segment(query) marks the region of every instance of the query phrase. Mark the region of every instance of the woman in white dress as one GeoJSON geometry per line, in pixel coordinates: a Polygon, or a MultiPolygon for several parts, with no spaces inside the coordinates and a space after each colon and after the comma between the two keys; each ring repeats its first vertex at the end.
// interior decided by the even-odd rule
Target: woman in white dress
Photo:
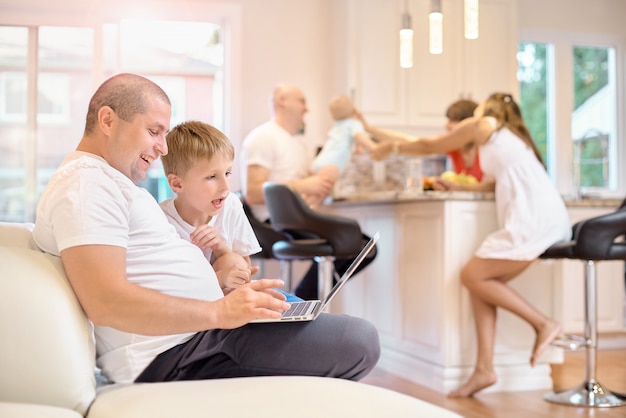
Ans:
{"type": "Polygon", "coordinates": [[[397,132],[377,128],[367,124],[361,117],[367,132],[382,143],[370,153],[373,159],[381,160],[393,153],[419,155],[442,154],[470,143],[477,145],[483,172],[496,180],[461,186],[445,180],[438,180],[433,187],[442,190],[494,191],[499,229],[488,236],[462,270],[460,280],[470,293],[475,320],[478,346],[476,363],[472,375],[464,385],[448,395],[452,397],[467,397],[495,383],[497,379],[493,365],[495,338],[496,308],[503,308],[517,315],[529,323],[537,333],[530,359],[531,366],[561,331],[561,325],[555,320],[544,315],[506,284],[521,273],[551,245],[561,240],[570,239],[571,226],[563,200],[547,174],[540,155],[522,118],[521,111],[510,94],[494,93],[477,108],[475,116],[461,121],[451,132],[428,138],[417,138],[397,132]]]}

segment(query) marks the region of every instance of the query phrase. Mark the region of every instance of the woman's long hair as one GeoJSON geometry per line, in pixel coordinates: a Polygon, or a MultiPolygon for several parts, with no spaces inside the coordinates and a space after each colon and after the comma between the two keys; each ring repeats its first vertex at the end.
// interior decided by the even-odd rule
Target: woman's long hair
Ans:
{"type": "Polygon", "coordinates": [[[485,101],[483,112],[483,116],[491,116],[497,119],[499,127],[505,126],[522,139],[533,151],[537,159],[545,166],[540,153],[528,129],[525,124],[519,107],[510,94],[506,93],[494,93],[485,101]]]}

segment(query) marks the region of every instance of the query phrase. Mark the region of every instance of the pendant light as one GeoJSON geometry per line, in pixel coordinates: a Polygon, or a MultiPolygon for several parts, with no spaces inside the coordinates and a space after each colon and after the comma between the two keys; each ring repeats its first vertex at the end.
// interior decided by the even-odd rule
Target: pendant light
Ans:
{"type": "Polygon", "coordinates": [[[479,35],[479,0],[464,0],[464,16],[465,38],[468,39],[477,39],[479,35]]]}
{"type": "Polygon", "coordinates": [[[401,68],[413,68],[413,31],[411,21],[411,17],[408,11],[407,1],[405,0],[405,10],[402,16],[401,23],[401,27],[399,35],[400,41],[400,64],[401,68]]]}
{"type": "Polygon", "coordinates": [[[441,0],[431,0],[431,9],[429,15],[429,52],[432,54],[441,54],[443,51],[443,15],[441,9],[441,0]]]}

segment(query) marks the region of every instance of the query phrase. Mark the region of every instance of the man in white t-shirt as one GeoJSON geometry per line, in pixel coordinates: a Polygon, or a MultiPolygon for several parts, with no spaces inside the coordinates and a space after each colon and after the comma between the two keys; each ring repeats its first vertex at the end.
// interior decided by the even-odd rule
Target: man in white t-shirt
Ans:
{"type": "MultiPolygon", "coordinates": [[[[270,182],[285,184],[302,195],[306,202],[308,196],[313,196],[312,201],[318,201],[317,196],[329,196],[335,179],[311,173],[314,155],[306,144],[305,138],[301,133],[304,129],[304,116],[308,110],[304,94],[300,88],[287,84],[281,84],[275,87],[272,97],[272,119],[251,131],[243,141],[241,158],[242,188],[246,200],[258,220],[269,223],[269,214],[265,205],[263,190],[263,183],[270,182]]],[[[318,282],[317,263],[312,263],[311,267],[300,281],[295,291],[296,296],[307,299],[318,299],[318,282]]],[[[352,259],[335,259],[335,270],[341,275],[351,265],[352,259]]],[[[375,249],[361,264],[357,271],[366,267],[374,258],[376,254],[375,249]]],[[[366,236],[362,236],[363,245],[370,239],[366,236]]]]}
{"type": "Polygon", "coordinates": [[[361,319],[327,314],[312,322],[297,324],[246,324],[257,318],[276,318],[289,306],[283,295],[272,289],[283,285],[281,280],[261,279],[240,286],[224,296],[212,267],[198,247],[180,238],[153,197],[135,184],[145,179],[152,162],[168,152],[165,136],[170,127],[171,107],[169,99],[160,87],[140,75],[120,74],[105,81],[94,94],[89,105],[84,133],[76,150],[68,155],[52,177],[39,201],[33,239],[42,250],[60,257],[69,281],[82,307],[95,326],[97,363],[106,377],[115,382],[142,382],[267,375],[300,375],[329,376],[358,380],[373,368],[380,354],[378,335],[371,323],[361,319]]]}
{"type": "Polygon", "coordinates": [[[262,222],[270,219],[263,197],[263,184],[268,181],[288,185],[302,195],[327,195],[331,192],[333,180],[325,177],[314,175],[310,171],[314,153],[306,143],[306,138],[301,134],[304,129],[304,115],[308,111],[305,97],[301,89],[292,85],[279,85],[275,88],[272,98],[273,118],[250,132],[244,140],[241,158],[242,188],[244,195],[254,214],[262,222]]]}

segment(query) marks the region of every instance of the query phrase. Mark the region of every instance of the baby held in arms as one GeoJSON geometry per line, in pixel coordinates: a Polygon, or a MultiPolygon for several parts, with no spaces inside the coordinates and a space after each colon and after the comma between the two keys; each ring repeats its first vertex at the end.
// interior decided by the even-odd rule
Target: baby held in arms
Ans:
{"type": "MultiPolygon", "coordinates": [[[[328,137],[323,147],[312,163],[312,172],[317,175],[331,180],[334,184],[350,160],[351,155],[355,149],[359,150],[363,149],[370,151],[377,145],[366,132],[361,122],[357,117],[356,110],[352,100],[347,95],[339,95],[331,99],[329,103],[330,112],[335,123],[328,133],[328,137]]],[[[317,207],[327,196],[309,195],[304,198],[311,207],[317,207]]]]}

